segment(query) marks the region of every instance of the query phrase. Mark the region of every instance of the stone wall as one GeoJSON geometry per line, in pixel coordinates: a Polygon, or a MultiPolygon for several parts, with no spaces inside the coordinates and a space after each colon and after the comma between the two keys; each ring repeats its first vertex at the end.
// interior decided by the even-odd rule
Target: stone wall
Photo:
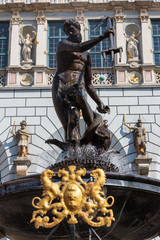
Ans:
{"type": "MultiPolygon", "coordinates": [[[[17,178],[16,171],[13,161],[17,155],[17,142],[16,138],[12,136],[11,131],[14,120],[15,122],[16,130],[20,128],[20,122],[25,119],[27,123],[27,129],[30,133],[29,158],[32,163],[28,170],[28,174],[32,174],[41,173],[45,168],[54,163],[61,151],[59,148],[52,145],[45,144],[45,140],[53,136],[62,140],[63,138],[63,130],[57,117],[52,103],[51,92],[51,88],[45,89],[22,88],[16,89],[5,89],[0,90],[0,143],[0,162],[1,180],[6,181],[17,178]]],[[[109,129],[113,135],[111,147],[121,152],[120,153],[116,163],[117,163],[123,173],[130,173],[137,174],[137,167],[133,161],[137,154],[133,142],[133,135],[127,127],[123,126],[123,117],[126,113],[126,120],[128,124],[134,126],[140,117],[147,132],[147,151],[152,160],[150,167],[149,177],[158,178],[160,177],[160,143],[159,139],[160,131],[160,109],[159,105],[160,99],[160,88],[138,87],[132,88],[116,88],[96,89],[104,104],[109,104],[112,113],[104,115],[104,119],[108,120],[109,129]]],[[[96,105],[89,97],[88,100],[93,110],[96,110],[96,105]]]]}

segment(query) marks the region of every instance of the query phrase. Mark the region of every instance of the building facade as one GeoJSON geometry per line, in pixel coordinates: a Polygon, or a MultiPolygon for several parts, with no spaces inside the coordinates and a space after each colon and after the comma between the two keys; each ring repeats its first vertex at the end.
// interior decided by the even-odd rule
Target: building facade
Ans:
{"type": "MultiPolygon", "coordinates": [[[[138,168],[134,161],[137,155],[133,140],[133,134],[123,124],[125,115],[127,124],[134,126],[140,118],[146,131],[147,142],[146,146],[147,154],[152,160],[149,166],[149,177],[160,179],[160,62],[160,0],[125,0],[121,1],[113,0],[33,0],[0,0],[0,116],[0,170],[2,182],[17,178],[16,167],[13,162],[17,155],[17,140],[11,132],[15,120],[15,130],[19,130],[22,119],[27,121],[27,130],[30,134],[29,157],[31,163],[26,174],[33,174],[40,173],[50,165],[56,162],[61,150],[57,147],[45,144],[45,140],[52,136],[64,140],[63,131],[54,109],[51,94],[52,81],[56,70],[56,49],[58,42],[66,38],[62,28],[64,20],[71,18],[75,18],[80,22],[83,41],[89,40],[105,32],[107,28],[106,16],[111,17],[115,33],[114,42],[115,47],[123,47],[121,58],[117,53],[113,62],[109,55],[105,64],[101,52],[111,46],[109,39],[105,40],[91,49],[90,54],[92,58],[92,82],[104,104],[110,105],[111,113],[105,115],[104,119],[108,120],[108,128],[113,136],[111,147],[120,152],[118,165],[122,173],[129,174],[138,174],[138,168]]],[[[96,105],[88,96],[88,101],[95,111],[96,105]]],[[[82,118],[81,123],[83,129],[85,127],[82,118]]]]}

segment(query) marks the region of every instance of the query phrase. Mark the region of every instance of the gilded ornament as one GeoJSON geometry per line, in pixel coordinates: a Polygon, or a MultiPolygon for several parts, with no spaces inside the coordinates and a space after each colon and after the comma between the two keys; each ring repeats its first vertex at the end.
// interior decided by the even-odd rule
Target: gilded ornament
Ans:
{"type": "MultiPolygon", "coordinates": [[[[33,82],[33,78],[31,74],[26,73],[22,75],[20,83],[22,83],[20,84],[26,86],[27,85],[31,85],[33,82]]],[[[29,66],[27,63],[27,68],[29,66]]]]}
{"type": "Polygon", "coordinates": [[[141,79],[141,76],[138,72],[134,71],[130,73],[128,78],[130,83],[135,84],[136,84],[140,83],[141,79]]]}
{"type": "Polygon", "coordinates": [[[33,207],[37,209],[33,212],[32,216],[31,223],[34,222],[35,227],[38,228],[41,226],[47,228],[52,228],[62,221],[65,218],[69,217],[68,224],[74,224],[78,223],[77,216],[81,218],[88,224],[95,227],[99,227],[105,225],[108,227],[111,226],[112,221],[116,221],[115,220],[112,209],[108,209],[114,204],[114,199],[111,195],[105,198],[102,188],[105,184],[106,178],[104,171],[101,169],[92,170],[91,176],[96,180],[92,182],[87,183],[83,181],[82,176],[85,176],[86,172],[85,168],[75,171],[77,166],[69,166],[69,172],[63,168],[58,171],[58,177],[62,178],[60,184],[52,182],[52,177],[55,176],[54,172],[48,169],[44,171],[41,175],[41,182],[43,186],[43,191],[42,198],[38,197],[33,198],[32,203],[33,207]],[[46,215],[50,209],[53,216],[52,220],[46,215]],[[97,212],[101,212],[104,216],[93,217],[97,212]]]}

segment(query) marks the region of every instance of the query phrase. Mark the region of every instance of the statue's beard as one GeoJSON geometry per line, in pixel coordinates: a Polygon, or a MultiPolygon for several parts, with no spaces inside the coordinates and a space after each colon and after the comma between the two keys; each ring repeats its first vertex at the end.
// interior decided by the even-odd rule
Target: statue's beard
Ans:
{"type": "Polygon", "coordinates": [[[80,43],[82,40],[82,38],[81,34],[77,34],[75,35],[71,35],[68,39],[73,42],[78,43],[80,43]]]}

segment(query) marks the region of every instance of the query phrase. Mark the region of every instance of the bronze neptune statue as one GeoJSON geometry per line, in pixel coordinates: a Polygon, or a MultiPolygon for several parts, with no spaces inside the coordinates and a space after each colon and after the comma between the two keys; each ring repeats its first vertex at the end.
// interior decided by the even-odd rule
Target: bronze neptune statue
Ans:
{"type": "Polygon", "coordinates": [[[100,143],[102,147],[106,149],[109,147],[111,140],[110,134],[107,129],[106,121],[103,121],[101,115],[96,112],[92,110],[86,99],[85,90],[86,90],[90,97],[96,102],[97,106],[97,110],[101,113],[109,113],[110,111],[109,107],[104,105],[98,96],[91,82],[92,73],[91,72],[91,58],[87,50],[88,50],[106,38],[112,33],[113,35],[113,30],[109,29],[103,34],[98,37],[88,41],[82,43],[82,37],[80,31],[80,24],[74,19],[69,19],[64,22],[63,30],[68,37],[67,39],[62,41],[58,44],[56,56],[57,60],[57,71],[54,77],[53,81],[52,96],[55,109],[58,116],[63,126],[65,133],[65,142],[62,142],[56,139],[49,139],[45,142],[57,145],[62,149],[65,150],[71,145],[76,145],[81,146],[82,144],[86,144],[90,143],[94,145],[100,143]],[[82,137],[80,136],[79,129],[79,124],[80,110],[82,113],[84,120],[87,125],[86,131],[82,137]]]}

